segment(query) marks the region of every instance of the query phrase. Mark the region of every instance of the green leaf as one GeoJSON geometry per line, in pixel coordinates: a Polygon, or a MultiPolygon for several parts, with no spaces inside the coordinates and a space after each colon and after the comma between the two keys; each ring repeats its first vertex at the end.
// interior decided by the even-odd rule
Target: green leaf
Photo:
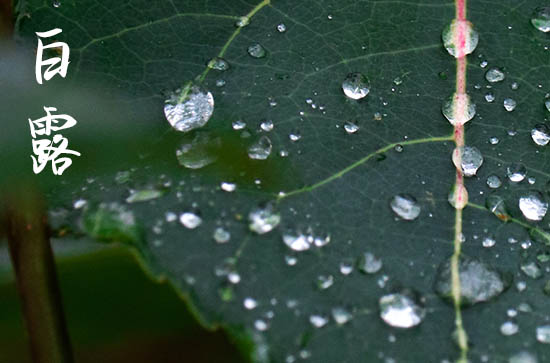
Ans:
{"type": "MultiPolygon", "coordinates": [[[[466,179],[471,203],[459,213],[446,200],[455,183],[453,128],[442,114],[442,106],[455,91],[456,60],[442,47],[441,32],[455,17],[455,3],[434,1],[277,0],[267,1],[125,1],[84,0],[77,3],[63,0],[58,8],[39,1],[20,1],[16,34],[34,44],[34,32],[62,28],[59,39],[71,45],[70,76],[64,82],[77,91],[89,85],[126,111],[116,118],[117,129],[125,131],[123,139],[139,140],[142,152],[124,154],[135,159],[118,166],[124,181],[104,169],[87,167],[85,157],[76,161],[71,194],[62,194],[66,187],[48,189],[53,208],[63,208],[78,221],[81,211],[70,206],[78,197],[89,201],[87,216],[99,216],[92,208],[102,202],[124,205],[136,191],[159,196],[124,206],[137,225],[122,224],[120,230],[87,223],[84,232],[100,238],[134,240],[140,230],[138,247],[152,270],[169,278],[196,308],[205,324],[243,327],[257,343],[255,361],[290,362],[304,358],[317,362],[345,362],[384,361],[413,362],[453,360],[467,356],[472,361],[503,361],[529,353],[541,362],[549,360],[548,345],[537,341],[537,328],[546,324],[548,299],[544,292],[548,269],[548,216],[537,223],[524,218],[517,201],[530,190],[539,190],[546,199],[550,162],[548,147],[535,144],[530,135],[535,124],[547,122],[550,114],[544,107],[545,93],[549,91],[550,37],[530,24],[532,13],[539,4],[532,1],[468,2],[467,16],[479,33],[479,45],[468,58],[466,91],[477,105],[477,116],[465,125],[466,145],[478,147],[485,159],[476,176],[466,179]],[[164,92],[187,86],[181,99],[188,96],[190,81],[213,93],[214,115],[202,129],[185,134],[172,130],[163,115],[164,92]],[[387,303],[418,301],[415,315],[423,321],[410,329],[389,326],[379,315],[403,327],[408,320],[388,318],[387,303]],[[348,74],[360,72],[368,78],[370,93],[358,102],[345,96],[341,87],[348,74]],[[421,208],[418,218],[399,219],[389,206],[395,195],[412,195],[421,208]],[[271,140],[272,152],[266,160],[250,159],[247,149],[265,135],[271,140]],[[258,222],[250,229],[249,213],[259,208],[272,208],[271,227],[258,222]],[[193,166],[203,154],[209,165],[193,169],[177,163],[193,143],[200,146],[190,155],[193,166]],[[528,176],[521,182],[508,181],[506,168],[514,163],[524,164],[528,176]],[[494,192],[504,199],[496,219],[484,202],[494,192]],[[498,66],[507,75],[503,82],[487,83],[484,72],[498,66]],[[493,192],[485,182],[492,173],[500,177],[503,186],[493,192]],[[511,113],[502,106],[505,98],[513,98],[518,104],[511,113]],[[274,127],[269,133],[260,129],[261,120],[272,120],[274,127]],[[233,121],[246,121],[245,130],[232,130],[233,121]],[[360,126],[356,133],[345,132],[347,121],[360,126]],[[222,187],[223,182],[237,184],[233,193],[222,187]],[[497,240],[493,247],[482,247],[486,238],[497,240]],[[495,96],[493,103],[485,100],[487,92],[495,96]]],[[[95,120],[82,115],[78,127],[93,129],[95,120]]],[[[100,146],[103,139],[88,141],[100,146]]]]}

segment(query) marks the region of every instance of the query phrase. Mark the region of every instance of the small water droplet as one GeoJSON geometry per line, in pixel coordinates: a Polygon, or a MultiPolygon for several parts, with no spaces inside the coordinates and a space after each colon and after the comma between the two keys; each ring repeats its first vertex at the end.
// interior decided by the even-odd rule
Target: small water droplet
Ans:
{"type": "Polygon", "coordinates": [[[328,276],[322,275],[321,275],[317,277],[317,285],[319,289],[324,290],[328,289],[330,287],[334,284],[334,279],[332,275],[326,275],[328,276]]]}
{"type": "Polygon", "coordinates": [[[502,184],[501,178],[494,174],[493,174],[489,176],[488,177],[486,183],[490,188],[495,189],[499,188],[502,184]]]}
{"type": "Polygon", "coordinates": [[[220,188],[224,191],[229,192],[234,192],[236,189],[236,184],[234,183],[227,182],[223,182],[220,184],[220,188]]]}
{"type": "Polygon", "coordinates": [[[403,145],[399,144],[397,144],[396,146],[395,144],[394,150],[399,153],[401,153],[404,149],[403,145]]]}
{"type": "Polygon", "coordinates": [[[519,88],[519,84],[517,82],[513,82],[512,84],[511,82],[510,88],[513,90],[517,90],[519,88]]]}
{"type": "Polygon", "coordinates": [[[159,198],[164,194],[163,190],[152,188],[145,188],[141,189],[134,189],[130,191],[130,195],[126,199],[126,203],[132,203],[143,202],[159,198]]]}
{"type": "Polygon", "coordinates": [[[277,25],[277,30],[279,33],[283,33],[286,32],[287,28],[285,24],[283,23],[281,23],[277,25]]]}
{"type": "Polygon", "coordinates": [[[266,56],[267,52],[263,46],[261,44],[257,43],[252,43],[247,49],[248,54],[252,57],[255,58],[263,58],[266,56]]]}
{"type": "Polygon", "coordinates": [[[449,192],[448,197],[448,201],[454,209],[463,209],[467,205],[468,201],[468,194],[467,190],[464,185],[457,186],[455,183],[449,192]]]}
{"type": "Polygon", "coordinates": [[[248,155],[251,159],[258,160],[264,160],[268,158],[271,153],[272,149],[272,144],[270,139],[266,136],[261,136],[258,141],[251,145],[248,149],[248,155]]]}
{"type": "Polygon", "coordinates": [[[508,363],[538,363],[536,356],[529,352],[525,351],[520,352],[513,355],[509,358],[508,363]]]}
{"type": "Polygon", "coordinates": [[[246,297],[243,301],[243,305],[247,310],[251,310],[255,309],[258,305],[258,302],[254,299],[250,297],[246,297]]]}
{"type": "Polygon", "coordinates": [[[500,141],[498,137],[494,137],[494,136],[489,138],[489,141],[491,145],[495,145],[499,143],[500,141]]]}
{"type": "Polygon", "coordinates": [[[335,324],[341,325],[345,324],[351,320],[353,316],[350,312],[345,309],[341,307],[336,307],[331,310],[333,320],[337,323],[335,324]]]}
{"type": "Polygon", "coordinates": [[[472,23],[468,21],[455,19],[443,29],[442,38],[444,46],[450,54],[456,58],[465,55],[471,54],[477,46],[479,40],[479,36],[472,23]],[[465,45],[462,47],[464,54],[459,54],[458,37],[459,29],[462,27],[466,34],[465,45]]]}
{"type": "Polygon", "coordinates": [[[204,126],[208,121],[212,115],[214,108],[214,100],[211,93],[203,90],[197,86],[188,85],[181,90],[176,90],[165,102],[164,111],[166,119],[175,130],[183,132],[188,132],[194,129],[204,126]]]}
{"type": "Polygon", "coordinates": [[[345,79],[342,84],[342,89],[344,93],[347,97],[352,99],[357,100],[361,99],[367,96],[370,91],[370,86],[369,81],[367,77],[360,73],[349,73],[345,79]]]}
{"type": "Polygon", "coordinates": [[[490,194],[486,199],[486,208],[501,220],[506,221],[509,219],[509,215],[507,211],[504,199],[500,196],[495,194],[490,194]]]}
{"type": "Polygon", "coordinates": [[[408,194],[398,194],[393,197],[390,203],[391,209],[400,217],[405,220],[413,220],[417,218],[420,214],[421,208],[418,203],[414,197],[408,194]]]}
{"type": "Polygon", "coordinates": [[[359,270],[364,273],[369,274],[373,274],[381,270],[383,264],[381,259],[376,258],[372,253],[367,252],[361,255],[358,260],[357,265],[359,270]]]}
{"type": "Polygon", "coordinates": [[[517,103],[514,99],[510,98],[506,98],[503,102],[503,105],[506,110],[506,111],[511,112],[516,108],[517,103]]]}
{"type": "Polygon", "coordinates": [[[488,248],[492,247],[496,244],[496,240],[492,237],[488,236],[483,239],[482,244],[483,247],[488,248]]]}
{"type": "Polygon", "coordinates": [[[59,8],[61,6],[61,2],[59,0],[55,0],[52,2],[52,6],[55,8],[59,8]]]}
{"type": "Polygon", "coordinates": [[[412,297],[404,294],[396,293],[385,295],[379,299],[380,315],[384,322],[393,327],[402,328],[410,328],[421,323],[425,317],[426,311],[422,304],[412,297]]]}
{"type": "Polygon", "coordinates": [[[318,328],[320,328],[324,326],[328,323],[328,319],[327,318],[320,315],[311,315],[309,318],[310,323],[315,327],[318,328]]]}
{"type": "Polygon", "coordinates": [[[519,330],[519,326],[515,323],[511,321],[507,321],[503,323],[500,328],[501,333],[506,336],[510,336],[516,334],[519,330]]]}
{"type": "Polygon", "coordinates": [[[493,67],[494,68],[490,68],[485,74],[485,77],[488,82],[493,83],[500,82],[504,80],[505,79],[505,75],[499,68],[493,67]]]}
{"type": "Polygon", "coordinates": [[[548,208],[548,203],[542,193],[535,191],[530,191],[525,195],[520,197],[519,202],[519,207],[525,217],[526,218],[533,221],[539,221],[543,219],[547,212],[548,208]]]}
{"type": "Polygon", "coordinates": [[[268,203],[264,206],[261,206],[252,210],[249,214],[249,226],[250,230],[258,234],[264,234],[269,232],[279,225],[281,218],[280,214],[274,210],[272,203],[268,203]]]}
{"type": "Polygon", "coordinates": [[[263,131],[268,132],[272,131],[274,127],[273,121],[271,120],[265,120],[261,122],[260,127],[263,131]]]}
{"type": "Polygon", "coordinates": [[[185,212],[180,215],[179,219],[181,224],[185,227],[189,229],[194,229],[198,227],[202,224],[202,218],[196,212],[192,212],[188,211],[190,212],[185,212]]]}
{"type": "Polygon", "coordinates": [[[245,128],[246,127],[246,123],[245,122],[241,120],[237,120],[237,121],[232,122],[232,128],[235,130],[241,130],[245,128]]]}
{"type": "Polygon", "coordinates": [[[527,171],[524,165],[519,163],[515,163],[510,165],[507,167],[507,177],[508,177],[510,181],[517,183],[523,181],[527,173],[527,171]]]}
{"type": "Polygon", "coordinates": [[[534,27],[540,31],[545,32],[545,33],[550,32],[550,6],[542,6],[535,9],[531,18],[531,23],[534,27]]]}
{"type": "Polygon", "coordinates": [[[535,262],[530,261],[532,262],[525,262],[520,265],[520,268],[523,273],[533,279],[538,279],[543,276],[542,275],[542,271],[540,266],[535,262]]]}
{"type": "Polygon", "coordinates": [[[283,242],[290,248],[295,251],[301,252],[307,250],[311,247],[311,243],[308,240],[307,236],[298,229],[293,229],[289,228],[284,231],[282,235],[283,242]]]}
{"type": "Polygon", "coordinates": [[[216,57],[212,59],[207,63],[208,68],[219,71],[225,71],[229,69],[230,67],[229,63],[224,59],[222,58],[216,57]]]}
{"type": "Polygon", "coordinates": [[[536,336],[537,340],[541,343],[548,344],[550,344],[550,325],[544,325],[536,328],[536,336]]]}
{"type": "Polygon", "coordinates": [[[550,141],[550,129],[547,125],[543,124],[536,124],[534,128],[531,131],[531,136],[536,145],[543,146],[547,145],[550,141]]]}
{"type": "Polygon", "coordinates": [[[485,99],[488,103],[492,103],[495,99],[495,95],[491,92],[489,92],[485,94],[485,99]]]}
{"type": "Polygon", "coordinates": [[[300,140],[302,136],[299,130],[294,130],[289,134],[289,138],[292,142],[296,142],[300,140]]]}
{"type": "Polygon", "coordinates": [[[250,18],[246,16],[242,16],[236,21],[235,26],[239,28],[242,28],[248,26],[250,22],[250,18]]]}
{"type": "Polygon", "coordinates": [[[442,113],[453,126],[462,125],[474,118],[476,114],[476,107],[475,103],[471,102],[470,95],[463,93],[459,94],[454,92],[444,103],[442,107],[442,113]]]}
{"type": "Polygon", "coordinates": [[[352,134],[356,133],[359,129],[359,126],[355,123],[350,121],[346,121],[344,124],[344,129],[348,134],[352,134]]]}
{"type": "Polygon", "coordinates": [[[462,170],[464,176],[469,177],[476,175],[477,171],[481,166],[483,162],[483,157],[480,151],[475,147],[467,146],[455,148],[455,150],[453,153],[453,162],[457,168],[462,170]]]}
{"type": "Polygon", "coordinates": [[[213,235],[213,239],[218,243],[227,243],[230,239],[231,236],[229,231],[228,231],[222,227],[217,227],[214,231],[213,235]]]}

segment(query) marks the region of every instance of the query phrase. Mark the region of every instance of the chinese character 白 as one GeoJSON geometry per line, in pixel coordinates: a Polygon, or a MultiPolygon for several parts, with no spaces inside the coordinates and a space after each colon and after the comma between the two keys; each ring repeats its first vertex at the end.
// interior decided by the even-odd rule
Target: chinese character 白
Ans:
{"type": "Polygon", "coordinates": [[[45,38],[54,36],[62,32],[62,30],[58,28],[45,32],[36,32],[37,36],[39,37],[38,42],[36,64],[35,69],[36,79],[39,84],[42,84],[42,67],[49,66],[45,71],[43,76],[46,81],[50,80],[55,74],[59,73],[63,79],[66,75],[68,67],[70,50],[67,44],[62,42],[55,42],[48,45],[44,46],[40,38],[45,38]],[[54,57],[44,60],[43,59],[43,53],[44,49],[55,49],[59,48],[61,53],[61,57],[54,57]],[[54,67],[59,64],[57,68],[54,67]]]}

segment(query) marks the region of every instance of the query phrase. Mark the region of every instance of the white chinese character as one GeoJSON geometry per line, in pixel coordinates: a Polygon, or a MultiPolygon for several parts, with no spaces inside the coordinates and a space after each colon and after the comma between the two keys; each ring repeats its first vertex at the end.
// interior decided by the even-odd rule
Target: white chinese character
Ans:
{"type": "Polygon", "coordinates": [[[40,140],[32,140],[33,152],[37,157],[31,155],[33,162],[33,170],[35,174],[40,173],[45,167],[49,161],[51,161],[53,173],[56,175],[62,175],[65,169],[69,167],[72,163],[72,160],[68,157],[59,157],[64,154],[70,154],[80,156],[80,153],[72,150],[67,149],[68,143],[68,139],[63,137],[60,133],[53,136],[53,140],[44,139],[40,140]]]}
{"type": "Polygon", "coordinates": [[[32,137],[36,139],[36,135],[44,135],[49,136],[51,133],[51,131],[57,131],[68,128],[73,127],[77,122],[74,118],[68,115],[54,115],[52,116],[50,112],[54,112],[58,110],[54,107],[44,107],[45,113],[46,111],[46,116],[36,120],[29,119],[29,123],[32,137]],[[65,121],[62,125],[57,125],[61,119],[65,121]]]}
{"type": "Polygon", "coordinates": [[[68,67],[70,50],[67,44],[62,42],[57,42],[44,46],[40,38],[45,38],[54,36],[62,32],[62,30],[58,28],[45,32],[36,32],[37,36],[39,37],[38,42],[37,54],[35,70],[36,75],[36,79],[39,84],[42,84],[42,67],[49,66],[44,73],[44,79],[47,81],[51,79],[57,72],[64,78],[66,75],[68,67]],[[61,48],[61,57],[53,57],[43,61],[43,53],[44,49],[48,49],[51,48],[61,48]],[[58,63],[62,63],[57,68],[53,69],[58,63]]]}

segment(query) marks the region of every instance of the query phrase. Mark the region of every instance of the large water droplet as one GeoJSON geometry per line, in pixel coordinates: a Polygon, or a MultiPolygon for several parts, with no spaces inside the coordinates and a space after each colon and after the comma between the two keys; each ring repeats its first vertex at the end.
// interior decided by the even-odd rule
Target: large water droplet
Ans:
{"type": "Polygon", "coordinates": [[[413,220],[417,218],[420,214],[421,208],[418,203],[414,197],[408,194],[398,194],[393,197],[390,203],[391,208],[397,215],[403,219],[408,220],[413,220]]]}
{"type": "Polygon", "coordinates": [[[545,7],[539,7],[534,10],[531,20],[531,24],[537,29],[543,32],[550,32],[550,5],[545,7]]]}
{"type": "Polygon", "coordinates": [[[256,233],[260,234],[264,234],[269,232],[279,225],[281,218],[279,213],[275,211],[273,206],[270,202],[264,206],[261,206],[252,210],[249,214],[249,226],[250,230],[256,233]]]}
{"type": "Polygon", "coordinates": [[[164,110],[165,116],[172,127],[178,131],[187,132],[205,125],[212,115],[214,108],[214,100],[212,94],[209,92],[201,90],[198,86],[187,85],[181,90],[176,90],[165,102],[164,110]]]}
{"type": "Polygon", "coordinates": [[[423,305],[414,298],[405,294],[395,293],[391,294],[385,295],[379,299],[380,315],[384,322],[393,327],[402,328],[410,328],[421,323],[425,317],[426,311],[423,305]]]}
{"type": "Polygon", "coordinates": [[[251,145],[248,149],[248,154],[251,159],[260,160],[264,160],[268,158],[271,153],[272,149],[272,144],[270,139],[266,136],[262,136],[258,141],[251,145]]]}
{"type": "Polygon", "coordinates": [[[252,43],[247,49],[248,54],[252,57],[255,58],[263,58],[265,57],[267,53],[265,49],[261,44],[257,43],[252,43]]]}
{"type": "Polygon", "coordinates": [[[176,156],[179,164],[187,168],[194,169],[198,169],[206,166],[216,161],[218,157],[216,151],[218,151],[221,146],[221,138],[216,138],[212,139],[207,132],[198,132],[197,133],[191,142],[184,142],[176,151],[176,156]]]}
{"type": "Polygon", "coordinates": [[[459,94],[454,92],[444,103],[442,107],[442,113],[453,126],[462,125],[471,120],[476,114],[476,106],[471,100],[469,95],[464,93],[459,94]]]}
{"type": "Polygon", "coordinates": [[[493,67],[488,70],[485,75],[486,80],[491,83],[501,82],[505,79],[505,75],[499,68],[493,67]]]}
{"type": "Polygon", "coordinates": [[[519,202],[519,207],[525,217],[526,218],[533,221],[539,221],[543,219],[547,212],[548,208],[548,203],[545,199],[542,193],[535,191],[530,191],[525,195],[520,197],[519,202]]]}
{"type": "Polygon", "coordinates": [[[547,125],[543,124],[536,124],[534,128],[531,131],[531,136],[533,140],[536,144],[540,146],[544,146],[548,144],[550,141],[550,129],[547,125]]]}
{"type": "Polygon", "coordinates": [[[527,171],[524,165],[519,163],[515,163],[510,165],[507,167],[507,175],[510,181],[515,182],[517,183],[522,181],[525,178],[527,171]]]}
{"type": "Polygon", "coordinates": [[[474,28],[471,22],[462,20],[462,21],[455,19],[443,29],[442,38],[444,46],[451,55],[457,58],[461,56],[467,55],[473,52],[477,46],[479,39],[478,32],[474,28]],[[465,43],[463,49],[464,54],[459,54],[459,33],[462,33],[463,31],[465,35],[465,43]]]}
{"type": "MultiPolygon", "coordinates": [[[[507,283],[499,272],[491,267],[476,259],[461,255],[459,259],[458,266],[460,282],[460,299],[461,305],[471,305],[488,301],[497,297],[506,289],[507,283]]],[[[437,294],[444,298],[452,301],[452,286],[451,257],[443,262],[439,268],[434,287],[437,294]]]]}
{"type": "Polygon", "coordinates": [[[475,147],[465,146],[454,149],[456,150],[453,153],[453,161],[456,167],[461,170],[465,176],[470,177],[476,175],[477,171],[483,163],[483,157],[480,151],[475,147]]]}
{"type": "Polygon", "coordinates": [[[368,95],[370,91],[370,86],[369,81],[367,77],[360,73],[349,73],[342,84],[342,89],[344,93],[347,97],[352,99],[357,100],[361,99],[368,95]]]}

